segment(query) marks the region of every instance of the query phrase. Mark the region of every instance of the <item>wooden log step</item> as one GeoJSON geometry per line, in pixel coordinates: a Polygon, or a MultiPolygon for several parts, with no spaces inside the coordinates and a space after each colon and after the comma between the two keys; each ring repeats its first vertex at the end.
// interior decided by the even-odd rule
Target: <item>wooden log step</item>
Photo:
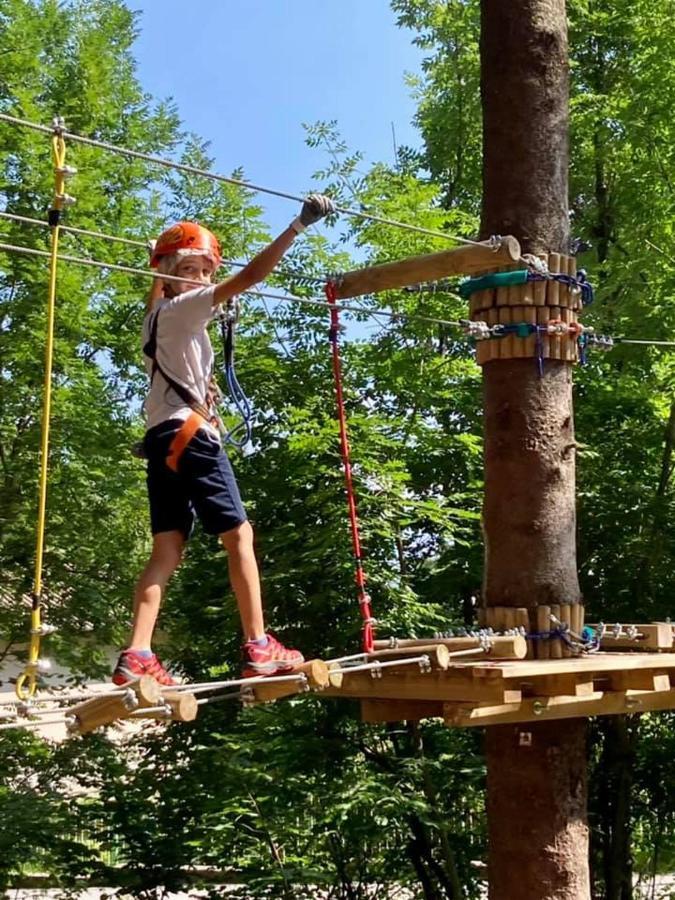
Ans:
{"type": "Polygon", "coordinates": [[[140,710],[131,714],[134,719],[145,719],[149,718],[162,719],[169,721],[190,722],[196,719],[198,712],[198,704],[195,695],[187,691],[170,691],[162,691],[160,703],[165,705],[166,709],[165,714],[154,712],[144,712],[140,710]]]}
{"type": "MultiPolygon", "coordinates": [[[[605,626],[606,630],[601,640],[602,649],[613,650],[665,650],[672,649],[675,645],[673,624],[669,622],[657,622],[646,624],[621,624],[621,633],[615,636],[612,631],[612,626],[605,626]]],[[[597,633],[600,629],[599,625],[591,624],[589,627],[593,628],[597,633]]]]}
{"type": "Polygon", "coordinates": [[[376,648],[374,652],[368,654],[364,662],[366,663],[378,661],[393,661],[397,659],[403,660],[425,655],[429,657],[429,662],[432,668],[439,669],[447,669],[450,662],[450,651],[442,641],[421,641],[413,645],[399,646],[393,648],[389,647],[385,649],[376,648]]]}
{"type": "Polygon", "coordinates": [[[269,702],[303,692],[308,689],[318,691],[327,687],[329,683],[329,667],[324,660],[315,659],[306,662],[295,668],[291,672],[283,674],[304,675],[306,680],[276,682],[265,683],[264,679],[251,685],[251,689],[255,702],[269,702]]]}
{"type": "Polygon", "coordinates": [[[376,640],[374,644],[376,651],[405,648],[422,652],[422,647],[442,645],[450,652],[475,649],[477,656],[487,655],[491,658],[514,659],[524,659],[527,652],[527,640],[521,635],[488,635],[484,636],[464,636],[428,639],[402,639],[394,638],[387,640],[376,640]]]}
{"type": "MultiPolygon", "coordinates": [[[[129,717],[132,712],[145,707],[155,707],[161,704],[161,689],[159,683],[152,677],[144,675],[137,681],[129,685],[124,694],[109,696],[94,697],[73,707],[67,714],[73,717],[72,731],[81,734],[87,734],[98,728],[129,717]]],[[[115,689],[113,684],[110,689],[115,689]]]]}

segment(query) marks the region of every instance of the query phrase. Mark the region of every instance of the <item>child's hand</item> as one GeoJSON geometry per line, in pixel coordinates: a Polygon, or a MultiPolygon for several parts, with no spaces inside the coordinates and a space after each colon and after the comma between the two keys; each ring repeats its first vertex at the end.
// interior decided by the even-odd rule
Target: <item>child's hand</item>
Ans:
{"type": "Polygon", "coordinates": [[[307,226],[316,223],[326,216],[334,212],[335,208],[333,201],[327,196],[316,193],[312,193],[306,198],[301,209],[300,215],[295,219],[291,226],[299,235],[307,226]]]}
{"type": "Polygon", "coordinates": [[[306,198],[303,204],[300,215],[300,220],[305,227],[315,223],[336,210],[332,200],[325,195],[313,193],[306,198]]]}

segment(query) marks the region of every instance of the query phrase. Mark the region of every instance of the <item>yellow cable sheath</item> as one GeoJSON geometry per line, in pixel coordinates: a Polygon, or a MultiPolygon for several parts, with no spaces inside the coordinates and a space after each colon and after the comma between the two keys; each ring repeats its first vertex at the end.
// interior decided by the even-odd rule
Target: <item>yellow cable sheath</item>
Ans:
{"type": "MultiPolygon", "coordinates": [[[[18,677],[15,690],[18,697],[24,701],[36,693],[41,631],[41,605],[42,577],[46,523],[46,508],[48,483],[49,437],[51,414],[51,398],[58,256],[60,227],[57,220],[51,231],[47,316],[47,323],[40,458],[38,513],[32,607],[30,621],[30,636],[28,660],[23,673],[18,677]]],[[[65,178],[62,169],[65,162],[65,143],[62,136],[58,134],[53,137],[52,146],[55,176],[55,192],[53,209],[59,212],[62,208],[65,183],[65,178]]]]}

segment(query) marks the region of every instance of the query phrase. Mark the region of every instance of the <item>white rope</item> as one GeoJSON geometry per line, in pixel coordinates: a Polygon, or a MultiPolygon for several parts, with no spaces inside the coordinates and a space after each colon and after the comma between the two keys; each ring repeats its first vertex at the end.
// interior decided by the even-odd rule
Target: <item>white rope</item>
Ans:
{"type": "Polygon", "coordinates": [[[239,691],[223,694],[219,694],[212,697],[202,698],[197,701],[198,706],[206,705],[211,703],[231,700],[242,699],[245,693],[244,691],[239,691]]]}
{"type": "Polygon", "coordinates": [[[340,672],[344,675],[348,675],[360,672],[410,665],[421,665],[425,666],[430,664],[430,659],[428,655],[420,655],[422,656],[381,662],[376,661],[362,665],[353,666],[349,666],[341,670],[334,670],[340,672]]]}
{"type": "MultiPolygon", "coordinates": [[[[258,193],[262,193],[301,203],[305,201],[305,197],[269,188],[250,182],[206,171],[190,165],[175,162],[152,155],[89,138],[61,129],[60,134],[68,140],[138,159],[163,167],[206,178],[217,182],[231,184],[258,193]]],[[[419,233],[441,238],[468,245],[484,245],[480,242],[447,233],[421,227],[337,205],[335,211],[346,215],[419,233]]],[[[18,125],[52,135],[55,128],[41,125],[16,117],[0,113],[0,120],[14,125],[18,125]]]]}
{"type": "Polygon", "coordinates": [[[260,684],[258,683],[270,684],[290,682],[297,682],[301,683],[307,681],[306,676],[302,673],[282,676],[259,676],[223,681],[205,682],[173,686],[168,689],[172,691],[195,693],[202,693],[209,690],[216,690],[224,688],[260,684]]]}
{"type": "MultiPolygon", "coordinates": [[[[425,316],[396,313],[381,309],[369,310],[347,304],[337,304],[338,310],[356,313],[373,317],[378,315],[386,317],[393,321],[421,322],[456,328],[463,328],[462,322],[425,316]]],[[[104,262],[92,259],[59,254],[58,259],[74,264],[94,267],[154,278],[158,277],[155,271],[104,262]]],[[[308,305],[320,308],[329,313],[328,304],[323,300],[274,294],[267,292],[249,290],[243,293],[255,297],[256,295],[270,299],[288,303],[308,305]]],[[[50,254],[46,251],[0,242],[0,251],[4,251],[49,258],[50,254]]],[[[202,282],[193,282],[188,279],[167,275],[161,275],[162,280],[192,284],[203,287],[202,282]]]]}
{"type": "Polygon", "coordinates": [[[327,665],[342,664],[346,662],[352,662],[356,660],[362,660],[367,659],[368,655],[367,653],[357,653],[359,654],[354,654],[337,658],[326,660],[327,665]]]}
{"type": "MultiPolygon", "coordinates": [[[[129,688],[119,688],[121,689],[107,691],[103,692],[93,691],[87,693],[71,694],[64,694],[60,696],[44,697],[37,695],[32,698],[31,702],[36,703],[51,703],[82,702],[94,698],[106,698],[124,695],[129,688]]],[[[23,703],[14,694],[5,696],[0,696],[0,706],[19,706],[23,703]]]]}
{"type": "Polygon", "coordinates": [[[40,728],[52,725],[68,725],[69,716],[62,716],[51,720],[44,720],[7,723],[0,724],[0,730],[23,729],[29,729],[40,728]]]}
{"type": "Polygon", "coordinates": [[[671,347],[675,347],[675,341],[647,340],[643,340],[619,338],[614,339],[615,344],[629,344],[653,346],[671,347]]]}
{"type": "MultiPolygon", "coordinates": [[[[146,252],[148,251],[148,242],[121,237],[87,229],[60,224],[60,231],[108,241],[141,248],[146,252]]],[[[0,218],[18,222],[47,228],[51,227],[48,221],[6,212],[7,211],[0,211],[0,218]]],[[[247,264],[239,261],[223,259],[221,264],[243,268],[247,264]]]]}

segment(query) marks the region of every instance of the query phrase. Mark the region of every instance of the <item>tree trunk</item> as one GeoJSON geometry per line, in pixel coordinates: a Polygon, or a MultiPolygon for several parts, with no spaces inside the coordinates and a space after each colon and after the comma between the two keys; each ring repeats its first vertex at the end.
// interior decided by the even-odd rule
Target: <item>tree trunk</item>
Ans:
{"type": "MultiPolygon", "coordinates": [[[[492,361],[484,365],[485,439],[485,498],[483,515],[486,546],[484,597],[486,605],[535,607],[542,604],[578,602],[580,595],[577,574],[575,536],[575,465],[571,367],[569,363],[547,360],[542,378],[533,359],[492,361]]],[[[482,234],[513,234],[522,242],[524,252],[568,251],[568,61],[565,0],[481,0],[481,82],[484,122],[484,146],[482,234]]],[[[569,720],[516,727],[502,726],[487,729],[489,874],[490,900],[589,900],[585,721],[569,720]],[[521,746],[520,732],[531,732],[531,746],[521,746]]]]}

